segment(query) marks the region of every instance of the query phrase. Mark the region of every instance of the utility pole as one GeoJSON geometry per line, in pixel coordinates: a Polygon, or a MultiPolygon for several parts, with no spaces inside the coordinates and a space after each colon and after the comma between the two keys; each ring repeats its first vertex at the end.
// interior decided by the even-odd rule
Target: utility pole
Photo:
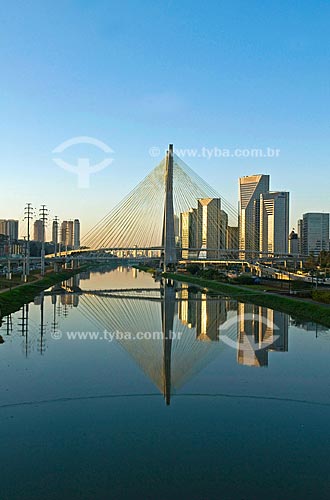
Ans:
{"type": "Polygon", "coordinates": [[[28,278],[30,271],[30,222],[33,218],[33,208],[31,203],[27,203],[24,210],[24,219],[27,220],[27,237],[26,258],[26,262],[25,269],[26,275],[28,278]]]}
{"type": "Polygon", "coordinates": [[[59,220],[58,216],[55,216],[53,222],[53,228],[54,228],[53,232],[53,236],[54,242],[53,240],[54,246],[54,254],[56,258],[58,251],[58,244],[59,226],[59,220]]]}
{"type": "Polygon", "coordinates": [[[26,270],[27,264],[27,245],[26,236],[24,236],[24,248],[23,252],[24,252],[23,256],[22,269],[22,281],[25,282],[27,281],[27,274],[26,270]]]}
{"type": "Polygon", "coordinates": [[[40,207],[39,214],[40,219],[42,222],[42,239],[41,258],[41,276],[44,276],[45,272],[45,230],[48,218],[48,210],[44,204],[40,207]]]}
{"type": "MultiPolygon", "coordinates": [[[[12,276],[11,275],[11,262],[12,246],[11,237],[9,236],[8,254],[7,271],[6,279],[11,280],[12,276]]],[[[10,287],[11,289],[11,284],[10,287]]]]}

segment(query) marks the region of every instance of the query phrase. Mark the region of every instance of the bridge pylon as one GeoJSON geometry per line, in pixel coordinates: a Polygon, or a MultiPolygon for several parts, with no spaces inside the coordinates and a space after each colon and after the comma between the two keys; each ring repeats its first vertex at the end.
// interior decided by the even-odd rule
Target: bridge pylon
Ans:
{"type": "Polygon", "coordinates": [[[177,263],[177,255],[175,242],[174,219],[173,192],[173,144],[170,144],[165,156],[165,173],[164,178],[165,192],[164,213],[163,222],[162,245],[164,253],[163,260],[163,265],[164,271],[175,267],[177,263]]]}

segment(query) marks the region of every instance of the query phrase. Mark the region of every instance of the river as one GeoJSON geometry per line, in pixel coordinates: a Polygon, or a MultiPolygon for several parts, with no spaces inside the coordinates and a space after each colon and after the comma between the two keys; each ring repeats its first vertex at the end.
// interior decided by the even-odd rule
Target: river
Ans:
{"type": "Polygon", "coordinates": [[[155,282],[151,275],[131,268],[120,267],[114,270],[101,270],[76,276],[63,285],[47,291],[13,315],[2,319],[0,353],[0,448],[1,468],[0,499],[192,499],[251,500],[329,498],[328,460],[330,441],[330,331],[319,325],[300,322],[281,312],[205,293],[186,284],[155,282]]]}

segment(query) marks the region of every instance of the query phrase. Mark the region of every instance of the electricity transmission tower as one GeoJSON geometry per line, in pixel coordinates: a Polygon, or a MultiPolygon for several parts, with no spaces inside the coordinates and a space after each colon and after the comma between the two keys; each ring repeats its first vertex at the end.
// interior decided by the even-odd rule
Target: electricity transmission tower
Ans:
{"type": "Polygon", "coordinates": [[[39,214],[40,219],[42,222],[42,239],[41,258],[41,276],[44,276],[45,272],[45,230],[48,218],[48,210],[44,204],[40,207],[39,214]]]}
{"type": "MultiPolygon", "coordinates": [[[[31,203],[27,203],[24,210],[24,220],[27,220],[27,240],[26,245],[25,266],[25,273],[26,277],[28,277],[30,272],[30,222],[33,218],[33,208],[31,203]]],[[[25,278],[24,276],[24,280],[25,282],[25,278]]]]}

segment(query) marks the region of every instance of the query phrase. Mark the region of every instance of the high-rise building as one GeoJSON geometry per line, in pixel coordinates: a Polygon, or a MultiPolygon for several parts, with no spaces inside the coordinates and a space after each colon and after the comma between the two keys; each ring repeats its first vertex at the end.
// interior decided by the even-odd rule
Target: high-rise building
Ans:
{"type": "Polygon", "coordinates": [[[0,219],[0,233],[1,235],[5,235],[6,237],[6,220],[4,219],[0,219]]]}
{"type": "Polygon", "coordinates": [[[54,220],[52,224],[52,243],[56,245],[58,244],[59,227],[59,223],[58,220],[54,220]]]}
{"type": "Polygon", "coordinates": [[[329,213],[306,213],[303,215],[302,232],[302,252],[304,255],[308,255],[312,254],[317,255],[322,251],[329,251],[329,213]]]}
{"type": "Polygon", "coordinates": [[[74,222],[73,227],[74,249],[79,249],[80,245],[80,221],[77,219],[75,219],[74,222]]]}
{"type": "Polygon", "coordinates": [[[180,214],[180,225],[181,247],[187,250],[182,250],[182,258],[186,259],[193,256],[196,256],[196,251],[190,251],[186,249],[196,249],[197,245],[197,209],[192,208],[187,211],[180,214]]]}
{"type": "Polygon", "coordinates": [[[234,226],[228,226],[227,229],[226,248],[232,250],[237,250],[238,248],[238,237],[239,239],[238,232],[238,227],[234,226]]]}
{"type": "Polygon", "coordinates": [[[179,243],[180,237],[180,217],[175,214],[174,215],[174,230],[175,240],[176,244],[179,243]]]}
{"type": "Polygon", "coordinates": [[[63,221],[61,225],[61,244],[65,247],[73,247],[73,227],[74,229],[73,221],[63,221]]]}
{"type": "Polygon", "coordinates": [[[266,194],[269,190],[270,176],[261,174],[242,177],[239,180],[239,248],[241,252],[240,255],[241,258],[249,257],[255,251],[259,251],[260,243],[259,245],[260,230],[259,226],[260,218],[260,194],[266,194]]]}
{"type": "Polygon", "coordinates": [[[197,234],[197,246],[201,249],[199,256],[205,258],[219,258],[219,250],[225,248],[226,228],[222,226],[225,224],[225,218],[224,213],[221,209],[221,198],[205,198],[203,199],[198,199],[197,218],[198,229],[197,234]],[[204,251],[208,248],[211,250],[204,251]]]}
{"type": "Polygon", "coordinates": [[[223,210],[221,210],[220,215],[221,220],[220,224],[220,247],[221,249],[225,249],[226,248],[227,238],[228,218],[228,214],[223,210]]]}
{"type": "Polygon", "coordinates": [[[34,222],[34,241],[42,242],[44,241],[45,233],[43,221],[40,219],[39,219],[34,222]]]}
{"type": "Polygon", "coordinates": [[[0,222],[0,234],[7,236],[10,241],[17,241],[18,239],[19,227],[19,222],[18,220],[10,219],[1,219],[0,222]]]}
{"type": "Polygon", "coordinates": [[[293,229],[290,234],[289,237],[289,254],[296,255],[297,255],[300,253],[299,248],[299,240],[298,235],[293,229]]]}
{"type": "Polygon", "coordinates": [[[268,254],[273,256],[276,254],[288,254],[289,216],[289,192],[269,192],[260,194],[260,222],[259,226],[260,230],[259,243],[260,254],[268,254]]]}
{"type": "Polygon", "coordinates": [[[297,222],[298,240],[298,253],[301,254],[303,253],[302,246],[303,248],[303,220],[301,219],[300,218],[297,222]]]}

